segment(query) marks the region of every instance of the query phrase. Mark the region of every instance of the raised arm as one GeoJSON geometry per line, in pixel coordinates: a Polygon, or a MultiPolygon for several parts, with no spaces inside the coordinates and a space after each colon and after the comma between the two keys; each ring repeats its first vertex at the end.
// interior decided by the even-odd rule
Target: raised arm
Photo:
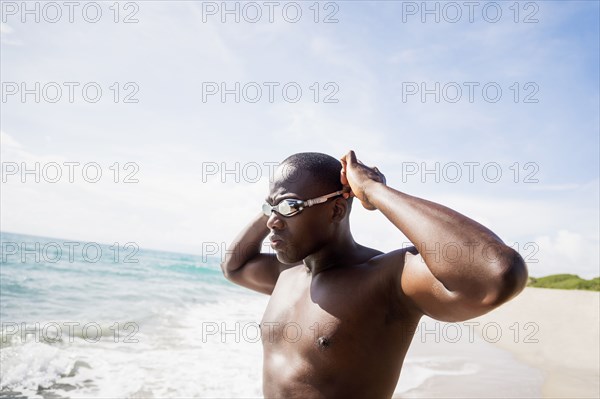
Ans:
{"type": "Polygon", "coordinates": [[[416,250],[390,252],[388,261],[397,262],[399,273],[397,284],[399,294],[410,299],[423,313],[440,320],[457,321],[469,319],[486,313],[517,295],[525,286],[528,274],[524,261],[518,253],[503,243],[501,239],[487,228],[467,217],[442,205],[406,194],[386,186],[384,176],[375,168],[370,168],[357,161],[354,151],[350,151],[342,160],[342,181],[351,187],[353,195],[357,197],[366,209],[378,209],[414,244],[416,250]]]}
{"type": "Polygon", "coordinates": [[[221,265],[224,276],[229,280],[237,284],[256,291],[269,295],[272,293],[280,273],[284,270],[294,266],[281,263],[277,259],[276,255],[272,254],[261,253],[261,246],[263,241],[269,232],[269,230],[266,225],[268,217],[260,213],[244,228],[234,240],[226,254],[225,260],[221,265]]]}

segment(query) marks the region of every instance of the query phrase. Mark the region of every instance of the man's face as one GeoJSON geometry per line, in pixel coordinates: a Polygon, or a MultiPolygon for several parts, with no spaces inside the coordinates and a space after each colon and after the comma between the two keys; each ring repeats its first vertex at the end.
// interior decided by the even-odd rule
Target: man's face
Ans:
{"type": "MultiPolygon", "coordinates": [[[[280,242],[272,246],[280,262],[288,264],[299,262],[308,256],[322,248],[330,239],[332,230],[331,219],[333,211],[332,204],[334,199],[327,202],[306,208],[296,215],[285,217],[273,211],[268,220],[267,225],[275,239],[280,239],[280,242]]],[[[284,199],[294,199],[307,200],[329,194],[315,184],[314,180],[308,172],[292,171],[289,166],[281,165],[277,170],[273,181],[270,185],[270,191],[266,202],[274,206],[284,199]]]]}

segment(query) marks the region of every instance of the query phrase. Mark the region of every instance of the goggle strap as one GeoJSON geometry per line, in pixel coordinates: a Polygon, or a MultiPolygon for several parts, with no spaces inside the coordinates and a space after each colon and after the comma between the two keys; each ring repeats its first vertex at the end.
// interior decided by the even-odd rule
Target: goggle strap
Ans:
{"type": "Polygon", "coordinates": [[[309,207],[316,204],[322,203],[326,201],[330,198],[344,193],[344,190],[339,190],[339,191],[323,196],[313,199],[306,201],[306,207],[309,207]]]}

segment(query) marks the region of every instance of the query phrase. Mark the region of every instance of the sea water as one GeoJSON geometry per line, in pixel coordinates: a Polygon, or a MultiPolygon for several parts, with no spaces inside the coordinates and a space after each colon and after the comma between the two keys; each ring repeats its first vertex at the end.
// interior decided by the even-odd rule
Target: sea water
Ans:
{"type": "Polygon", "coordinates": [[[0,270],[0,320],[2,327],[0,358],[1,396],[50,397],[142,397],[147,398],[261,396],[261,346],[254,327],[260,319],[268,298],[233,285],[224,279],[219,267],[219,259],[124,247],[117,250],[111,245],[101,245],[101,257],[97,259],[97,244],[2,233],[2,262],[0,270]],[[15,254],[13,242],[20,246],[15,254]],[[81,250],[87,244],[86,252],[81,250]]]}
{"type": "MultiPolygon", "coordinates": [[[[262,397],[262,351],[258,325],[269,298],[232,284],[223,277],[219,266],[220,258],[215,258],[141,249],[132,244],[120,246],[1,233],[0,296],[0,397],[29,398],[200,398],[262,397]]],[[[424,387],[437,376],[451,376],[455,378],[496,379],[499,384],[505,382],[503,371],[524,366],[489,353],[495,349],[487,345],[485,360],[454,347],[429,345],[414,339],[395,393],[405,397],[421,397],[428,392],[424,387]],[[500,372],[491,376],[484,372],[491,367],[500,372]]],[[[526,388],[516,394],[532,394],[526,388]]],[[[525,375],[522,369],[516,369],[516,374],[525,375]]],[[[482,351],[471,345],[470,350],[482,351]]]]}

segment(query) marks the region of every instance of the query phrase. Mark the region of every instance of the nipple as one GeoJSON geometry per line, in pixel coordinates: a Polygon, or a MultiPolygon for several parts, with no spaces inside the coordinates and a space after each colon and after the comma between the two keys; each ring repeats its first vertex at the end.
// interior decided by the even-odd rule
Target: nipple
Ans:
{"type": "Polygon", "coordinates": [[[330,344],[330,340],[326,337],[319,337],[317,341],[318,346],[321,348],[325,348],[329,346],[330,344]]]}

